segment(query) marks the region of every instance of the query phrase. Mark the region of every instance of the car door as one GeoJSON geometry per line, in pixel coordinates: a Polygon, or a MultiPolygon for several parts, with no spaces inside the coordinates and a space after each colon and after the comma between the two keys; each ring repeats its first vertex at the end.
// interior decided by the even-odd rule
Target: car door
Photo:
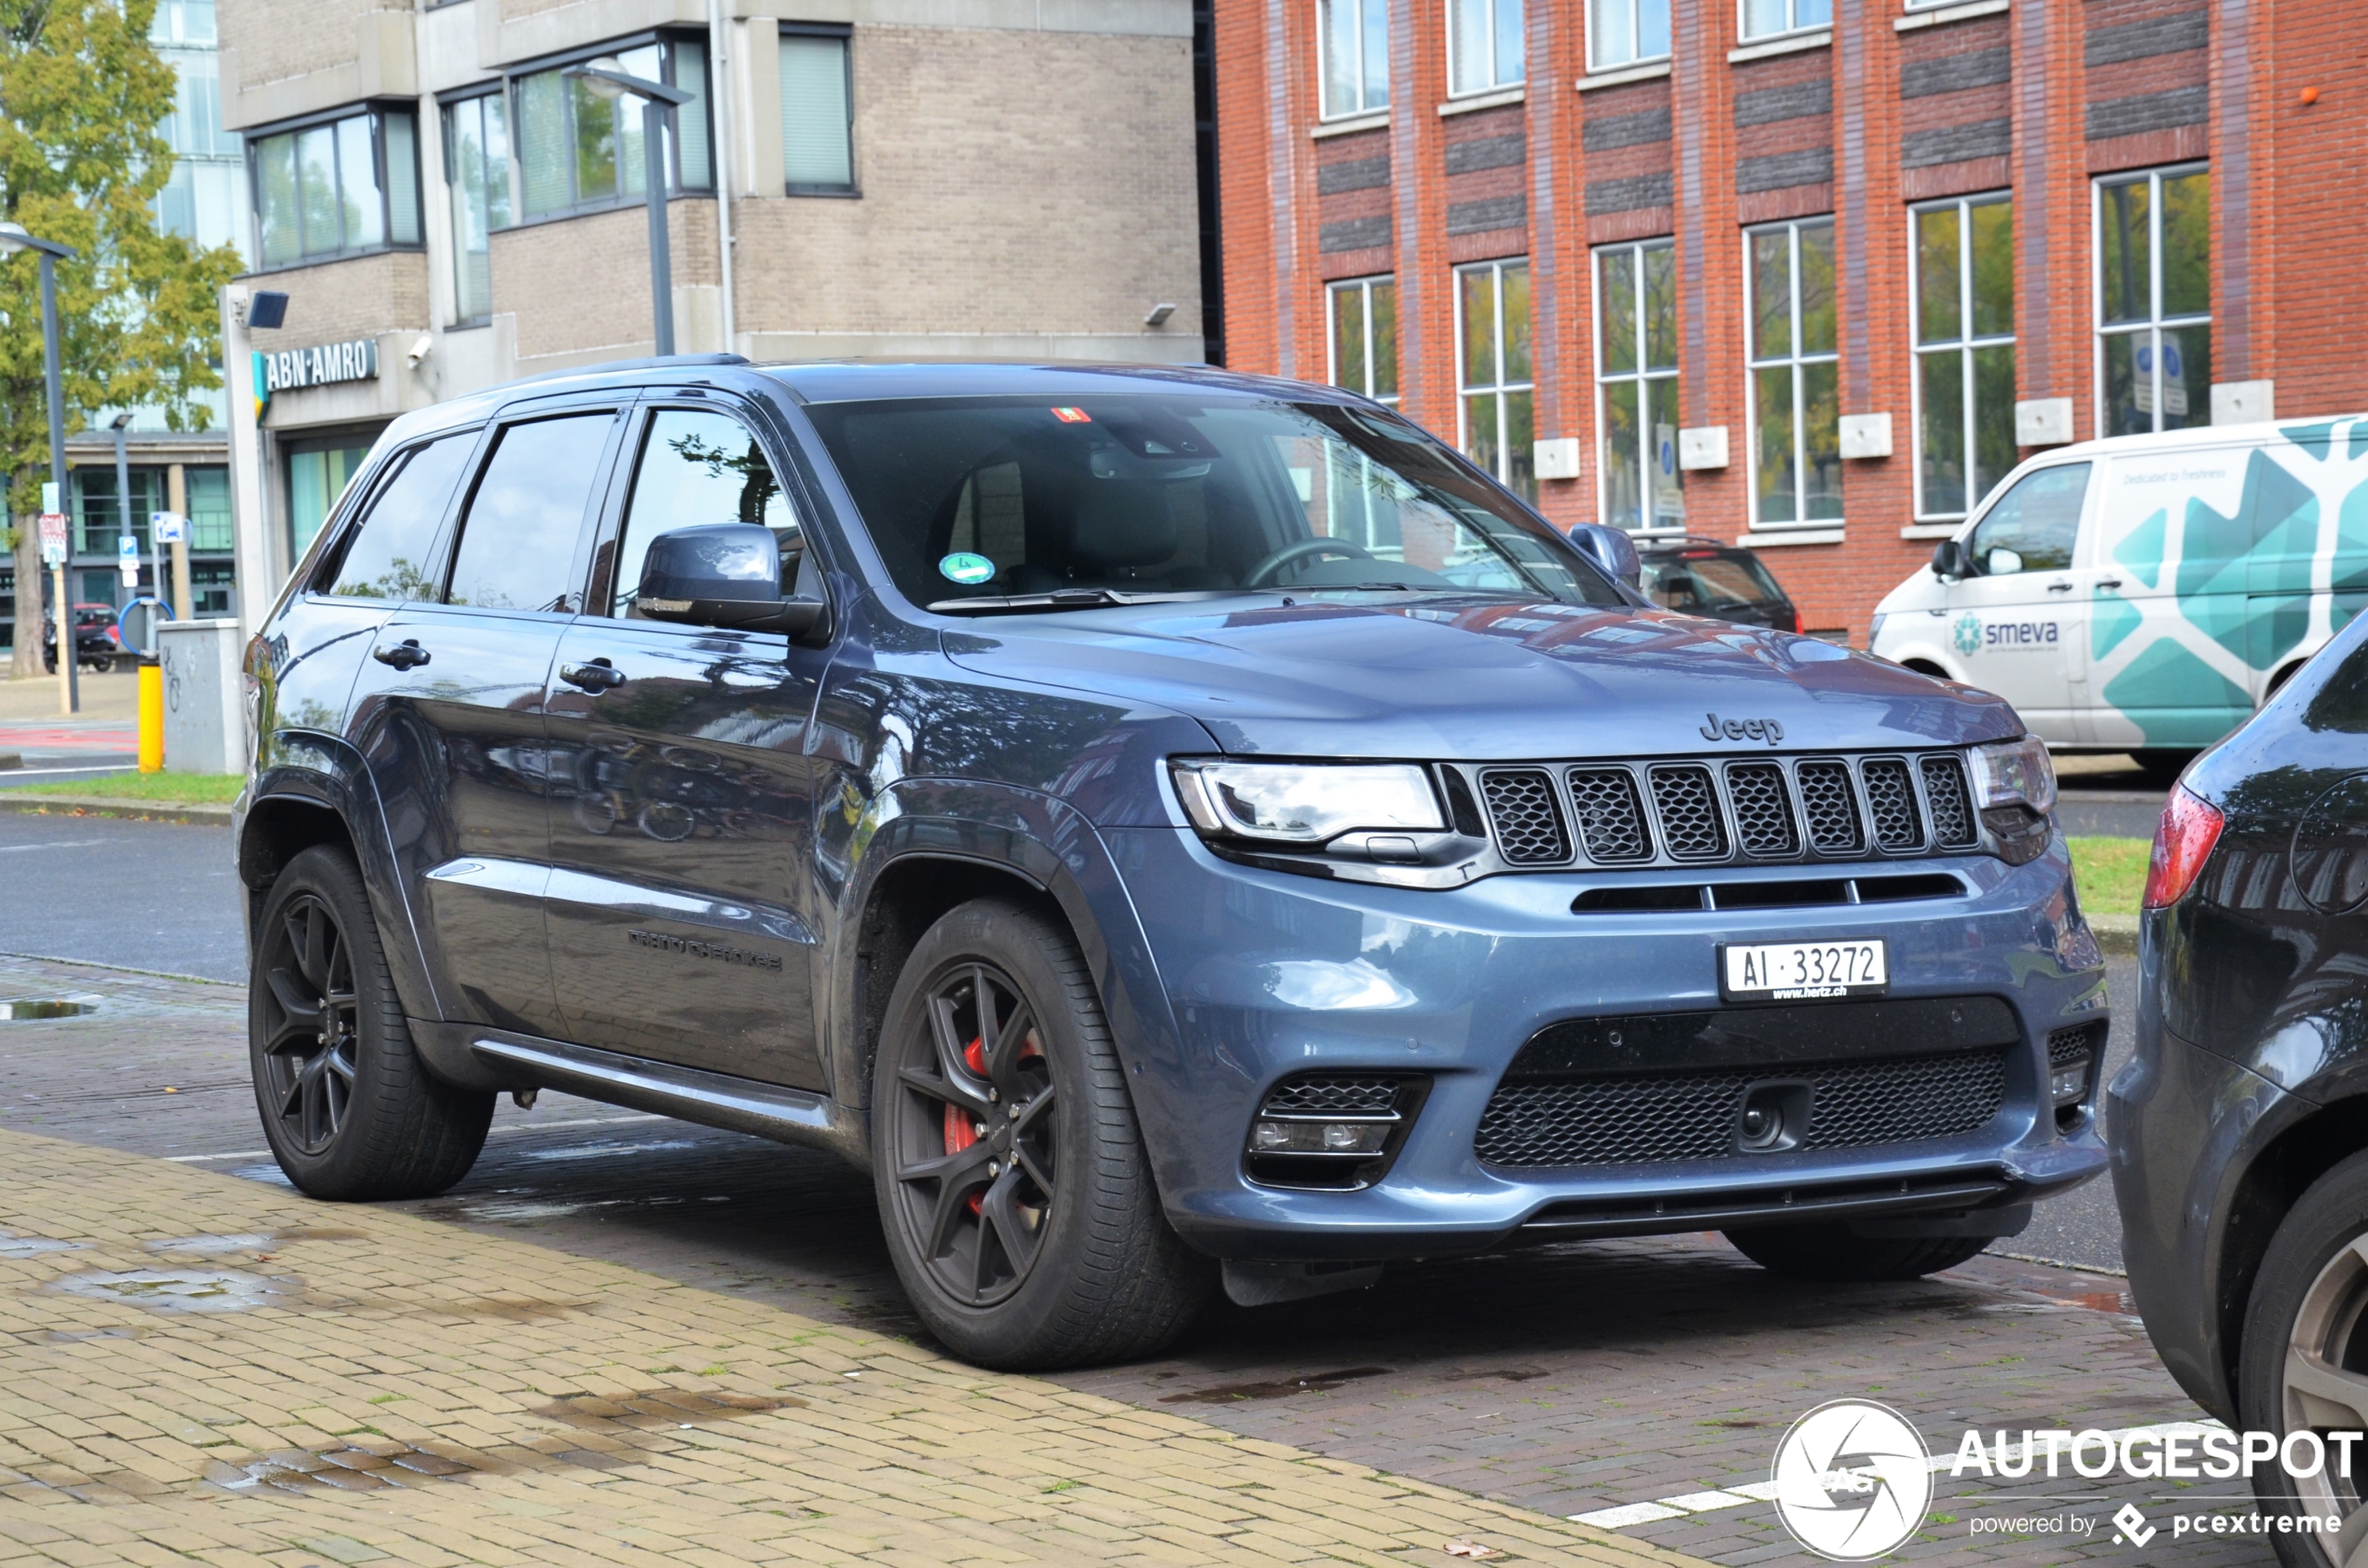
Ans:
{"type": "Polygon", "coordinates": [[[406,598],[380,628],[354,695],[352,729],[377,786],[404,887],[447,1018],[544,1036],[562,1032],[549,976],[542,904],[550,852],[544,782],[544,690],[561,632],[575,612],[592,513],[621,418],[616,403],[538,408],[498,421],[460,510],[455,541],[439,554],[429,590],[406,598]]]}
{"type": "Polygon", "coordinates": [[[551,967],[570,1038],[585,1044],[773,1083],[824,1088],[812,1006],[817,923],[808,873],[816,769],[805,740],[830,651],[770,632],[729,631],[642,619],[632,604],[649,540],[672,529],[719,522],[764,523],[781,542],[784,591],[821,592],[795,507],[775,476],[782,471],[747,420],[710,399],[703,406],[656,399],[637,417],[630,467],[620,467],[618,523],[605,531],[592,575],[597,601],[565,631],[546,697],[551,749],[553,869],[548,896],[551,967]]]}
{"type": "Polygon", "coordinates": [[[1949,644],[1968,682],[2008,698],[2033,734],[2057,744],[2079,740],[2077,689],[2086,671],[2084,640],[2087,611],[2074,566],[2081,524],[2090,486],[2092,463],[2080,461],[2031,469],[1994,501],[1962,542],[1965,574],[1949,591],[1949,644]]]}

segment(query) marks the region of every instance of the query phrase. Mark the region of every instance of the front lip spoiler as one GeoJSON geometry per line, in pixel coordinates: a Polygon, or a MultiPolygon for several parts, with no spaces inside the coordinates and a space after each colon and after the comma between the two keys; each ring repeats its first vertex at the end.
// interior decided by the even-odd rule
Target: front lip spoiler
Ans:
{"type": "Polygon", "coordinates": [[[2012,1199],[2018,1186],[2003,1175],[1919,1182],[1911,1178],[1860,1184],[1772,1188],[1707,1194],[1698,1201],[1566,1200],[1551,1204],[1522,1223],[1517,1233],[1521,1239],[1536,1241],[1659,1234],[1750,1225],[1787,1224],[1868,1215],[1960,1211],[1995,1205],[2012,1199]]]}

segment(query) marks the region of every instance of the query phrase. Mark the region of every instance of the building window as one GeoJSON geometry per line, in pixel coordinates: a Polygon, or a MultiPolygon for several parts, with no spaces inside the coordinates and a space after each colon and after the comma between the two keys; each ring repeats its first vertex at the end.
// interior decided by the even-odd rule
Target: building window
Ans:
{"type": "Polygon", "coordinates": [[[791,193],[844,193],[853,190],[850,37],[847,30],[785,29],[779,38],[779,82],[785,184],[791,193]]]}
{"type": "MultiPolygon", "coordinates": [[[[592,93],[582,79],[566,77],[562,66],[516,77],[516,123],[523,217],[536,218],[646,199],[642,101],[627,93],[611,101],[592,93]]],[[[691,94],[694,100],[674,111],[665,155],[672,190],[705,189],[712,186],[707,113],[706,49],[703,42],[660,37],[626,48],[611,45],[599,53],[613,56],[626,74],[662,82],[691,94]]]]}
{"type": "MultiPolygon", "coordinates": [[[[117,557],[123,520],[112,465],[70,469],[70,497],[76,527],[77,554],[117,557]]],[[[165,506],[167,472],[160,468],[132,466],[128,469],[131,500],[130,527],[145,563],[150,551],[149,528],[151,513],[165,506]]]]}
{"type": "Polygon", "coordinates": [[[267,268],[294,265],[393,246],[417,246],[421,241],[414,117],[406,110],[376,108],[311,125],[251,138],[261,264],[267,268]]]}
{"type": "Polygon", "coordinates": [[[1535,498],[1528,264],[1524,259],[1483,263],[1458,269],[1458,355],[1461,396],[1459,413],[1462,449],[1473,461],[1528,501],[1535,498]]]}
{"type": "Polygon", "coordinates": [[[1768,37],[1814,28],[1830,26],[1832,19],[1832,0],[1742,0],[1741,22],[1742,37],[1746,40],[1768,37]]]}
{"type": "Polygon", "coordinates": [[[1448,0],[1451,96],[1476,93],[1522,83],[1524,73],[1523,0],[1448,0]]]}
{"type": "Polygon", "coordinates": [[[1318,0],[1319,56],[1323,118],[1340,117],[1384,107],[1388,104],[1388,64],[1387,0],[1318,0]]]}
{"type": "Polygon", "coordinates": [[[1755,527],[1767,527],[1838,520],[1843,516],[1839,455],[1834,226],[1830,216],[1772,226],[1746,231],[1747,347],[1752,390],[1755,527]]]}
{"type": "Polygon", "coordinates": [[[189,525],[189,546],[192,553],[230,553],[234,548],[234,529],[229,498],[228,469],[216,466],[195,466],[185,469],[185,489],[189,525]]]}
{"type": "Polygon", "coordinates": [[[1332,283],[1327,289],[1329,326],[1330,382],[1387,405],[1396,405],[1398,394],[1397,354],[1395,282],[1393,278],[1384,277],[1332,283]]]}
{"type": "Polygon", "coordinates": [[[1951,200],[1915,209],[1911,214],[1916,282],[1913,299],[1917,459],[1916,516],[1937,520],[1965,516],[2017,462],[2014,425],[2015,378],[2012,208],[2006,196],[1951,200]]]}
{"type": "Polygon", "coordinates": [[[1611,525],[1633,530],[1683,530],[1685,516],[1682,475],[1677,465],[1677,317],[1673,241],[1662,240],[1604,248],[1595,252],[1598,380],[1601,413],[1601,516],[1611,525]]]}
{"type": "Polygon", "coordinates": [[[290,560],[300,560],[368,454],[369,441],[356,438],[331,437],[311,439],[293,446],[286,460],[290,560]]]}
{"type": "Polygon", "coordinates": [[[489,234],[512,223],[507,101],[498,92],[468,98],[447,105],[443,113],[446,176],[452,210],[455,297],[453,316],[456,324],[482,323],[492,314],[489,234]]]}
{"type": "Polygon", "coordinates": [[[2142,173],[2098,182],[2096,203],[2099,320],[2100,434],[2117,436],[2209,424],[2211,373],[2210,314],[2209,173],[2199,166],[2142,173]]]}
{"type": "Polygon", "coordinates": [[[1600,72],[1671,55],[1670,0],[1590,0],[1588,10],[1588,52],[1590,71],[1600,72]]]}

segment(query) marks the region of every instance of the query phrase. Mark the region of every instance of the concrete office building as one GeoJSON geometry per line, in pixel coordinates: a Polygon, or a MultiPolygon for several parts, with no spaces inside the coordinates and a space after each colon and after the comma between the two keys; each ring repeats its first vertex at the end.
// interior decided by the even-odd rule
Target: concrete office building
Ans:
{"type": "Polygon", "coordinates": [[[223,18],[223,103],[247,146],[258,250],[246,287],[289,295],[284,326],[251,337],[269,393],[261,417],[263,535],[273,583],[308,543],[372,439],[396,413],[517,377],[650,353],[654,345],[640,106],[597,98],[564,68],[601,56],[692,95],[665,147],[677,351],[733,351],[760,359],[908,354],[1199,361],[1205,356],[1192,0],[460,0],[417,7],[374,0],[227,0],[223,18]]]}
{"type": "Polygon", "coordinates": [[[1367,389],[1456,441],[1565,524],[1602,519],[1651,535],[1691,531],[1763,548],[1817,630],[1864,642],[1869,612],[2017,460],[2040,447],[2090,436],[2368,407],[2368,298],[2353,264],[2365,221],[2347,186],[2368,134],[2368,61],[2350,40],[2351,15],[2320,0],[1218,0],[1218,121],[1230,364],[1367,389]]]}

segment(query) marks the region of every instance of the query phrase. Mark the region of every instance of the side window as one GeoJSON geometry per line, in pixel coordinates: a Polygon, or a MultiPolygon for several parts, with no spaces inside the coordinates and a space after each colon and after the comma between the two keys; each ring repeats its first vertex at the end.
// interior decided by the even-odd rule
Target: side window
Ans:
{"type": "Polygon", "coordinates": [[[470,503],[456,555],[447,602],[486,607],[542,611],[564,609],[571,597],[570,574],[599,461],[614,416],[607,411],[514,424],[504,428],[470,503]]]}
{"type": "Polygon", "coordinates": [[[434,600],[438,588],[430,557],[451,494],[480,433],[475,429],[449,434],[412,449],[401,461],[401,467],[380,491],[345,551],[328,591],[334,595],[388,601],[434,600]]]}
{"type": "Polygon", "coordinates": [[[697,525],[736,522],[760,524],[774,531],[781,556],[783,593],[793,592],[804,548],[803,533],[758,442],[736,418],[705,409],[659,409],[649,420],[626,512],[607,613],[617,617],[629,615],[650,542],[662,533],[697,525]]]}
{"type": "Polygon", "coordinates": [[[1985,575],[2008,575],[2024,571],[2068,570],[2071,566],[2091,465],[2082,462],[2058,465],[2026,475],[1992,506],[1972,536],[1967,553],[1973,571],[1985,575]]]}

